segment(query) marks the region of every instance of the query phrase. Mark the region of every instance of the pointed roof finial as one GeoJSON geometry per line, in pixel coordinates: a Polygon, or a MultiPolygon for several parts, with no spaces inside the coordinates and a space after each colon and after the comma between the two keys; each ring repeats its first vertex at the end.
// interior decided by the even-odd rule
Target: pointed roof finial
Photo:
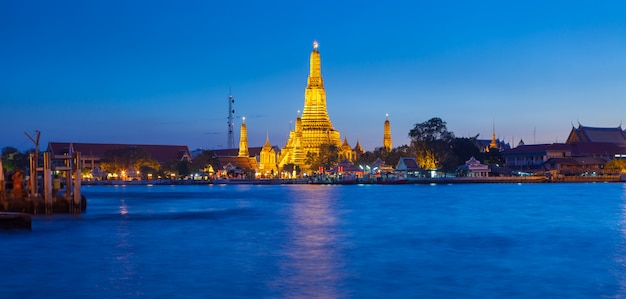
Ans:
{"type": "Polygon", "coordinates": [[[492,134],[492,138],[490,143],[489,148],[497,148],[498,146],[497,139],[496,141],[495,124],[495,120],[494,118],[493,125],[492,134]]]}
{"type": "Polygon", "coordinates": [[[317,50],[319,45],[317,41],[315,39],[313,43],[313,47],[316,51],[317,50]]]}
{"type": "Polygon", "coordinates": [[[245,117],[242,117],[242,123],[245,124],[245,117]]]}
{"type": "Polygon", "coordinates": [[[271,145],[269,139],[269,131],[267,131],[266,134],[266,142],[264,146],[264,148],[271,148],[271,145]]]}

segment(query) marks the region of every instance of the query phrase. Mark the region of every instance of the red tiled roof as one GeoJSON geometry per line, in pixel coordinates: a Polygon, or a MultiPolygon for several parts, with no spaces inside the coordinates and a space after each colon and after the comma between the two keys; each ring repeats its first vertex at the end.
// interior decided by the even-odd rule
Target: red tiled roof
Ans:
{"type": "MultiPolygon", "coordinates": [[[[210,150],[214,153],[219,157],[237,157],[239,153],[239,148],[236,148],[232,149],[226,149],[210,150]]],[[[263,147],[249,147],[248,150],[250,157],[259,156],[261,151],[262,151],[263,147]]]]}
{"type": "Polygon", "coordinates": [[[604,154],[608,155],[621,154],[626,154],[626,147],[621,147],[614,143],[600,142],[577,142],[571,144],[573,148],[572,152],[578,154],[604,154]]]}
{"type": "Polygon", "coordinates": [[[534,144],[530,145],[521,145],[509,150],[505,150],[502,155],[513,154],[533,153],[537,153],[541,152],[545,153],[547,150],[548,146],[551,146],[548,144],[534,144]]]}
{"type": "Polygon", "coordinates": [[[606,163],[607,161],[601,158],[589,157],[572,157],[570,158],[551,158],[547,160],[544,164],[551,164],[572,165],[602,165],[606,163]]]}
{"type": "Polygon", "coordinates": [[[626,147],[626,134],[621,126],[613,128],[587,127],[581,125],[577,128],[573,128],[568,139],[567,143],[580,142],[600,142],[613,143],[617,145],[622,147],[626,147]]]}
{"type": "Polygon", "coordinates": [[[223,169],[223,167],[230,163],[232,165],[246,172],[253,171],[257,168],[256,159],[249,157],[225,156],[221,156],[217,158],[219,165],[213,169],[217,168],[221,170],[223,169]]]}
{"type": "Polygon", "coordinates": [[[572,146],[570,144],[560,143],[554,143],[549,145],[548,145],[546,149],[549,151],[570,151],[572,150],[572,146]]]}
{"type": "Polygon", "coordinates": [[[371,166],[373,167],[371,168],[378,167],[386,165],[384,161],[379,158],[378,158],[373,162],[372,162],[371,166]]]}
{"type": "Polygon", "coordinates": [[[419,168],[419,167],[415,159],[411,158],[402,158],[402,159],[407,167],[408,168],[419,168]]]}
{"type": "Polygon", "coordinates": [[[70,153],[70,143],[74,152],[80,152],[83,157],[87,157],[102,158],[106,151],[133,147],[143,149],[150,154],[152,158],[156,160],[160,163],[176,160],[182,160],[185,156],[189,159],[191,159],[191,155],[187,146],[185,145],[152,145],[130,144],[109,144],[87,143],[50,142],[49,142],[47,150],[53,154],[51,155],[62,155],[70,153]]]}
{"type": "Polygon", "coordinates": [[[551,144],[523,145],[503,152],[504,156],[520,154],[539,153],[544,153],[558,151],[571,153],[573,155],[587,155],[600,154],[605,155],[626,154],[626,147],[621,147],[614,143],[604,142],[574,142],[569,144],[559,143],[551,144]]]}
{"type": "Polygon", "coordinates": [[[417,171],[421,170],[415,159],[416,158],[400,158],[400,159],[396,167],[396,170],[407,171],[417,171]]]}

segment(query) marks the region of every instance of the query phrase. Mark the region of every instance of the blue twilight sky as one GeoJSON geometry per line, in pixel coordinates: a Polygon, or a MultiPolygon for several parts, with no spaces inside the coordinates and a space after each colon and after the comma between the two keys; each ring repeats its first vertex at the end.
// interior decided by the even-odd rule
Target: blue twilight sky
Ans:
{"type": "Polygon", "coordinates": [[[626,120],[626,1],[188,1],[0,1],[0,147],[13,146],[24,151],[34,146],[24,133],[40,129],[43,148],[50,141],[158,144],[182,144],[194,148],[216,149],[227,147],[227,98],[230,87],[236,100],[235,142],[237,146],[242,115],[247,118],[249,146],[263,146],[267,132],[272,144],[284,147],[291,123],[303,106],[310,51],[314,39],[319,41],[329,114],[335,128],[354,146],[358,138],[366,151],[382,145],[385,114],[390,116],[394,147],[408,143],[407,133],[415,124],[439,116],[457,136],[490,138],[494,122],[498,138],[533,143],[565,142],[572,125],[616,127],[626,120]]]}

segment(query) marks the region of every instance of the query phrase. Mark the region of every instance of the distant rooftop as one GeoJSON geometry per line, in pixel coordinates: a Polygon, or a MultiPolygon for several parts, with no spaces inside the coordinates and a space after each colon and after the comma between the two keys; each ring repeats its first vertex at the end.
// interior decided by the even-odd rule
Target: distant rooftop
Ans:
{"type": "Polygon", "coordinates": [[[107,151],[128,148],[141,148],[150,154],[152,158],[156,160],[160,163],[176,160],[191,160],[191,155],[187,146],[185,145],[158,145],[136,144],[112,144],[90,143],[48,142],[48,150],[54,155],[63,155],[68,154],[71,152],[80,152],[83,157],[93,157],[102,158],[107,151]]]}
{"type": "Polygon", "coordinates": [[[573,128],[568,137],[566,143],[583,142],[600,142],[613,143],[621,147],[626,147],[626,134],[620,126],[611,128],[593,127],[589,127],[583,126],[579,124],[578,128],[573,128]]]}
{"type": "MultiPolygon", "coordinates": [[[[214,153],[219,157],[234,157],[238,156],[239,150],[239,148],[233,148],[231,149],[224,149],[210,150],[214,153]]],[[[249,147],[248,150],[250,157],[259,156],[261,151],[262,151],[263,147],[249,147]]]]}

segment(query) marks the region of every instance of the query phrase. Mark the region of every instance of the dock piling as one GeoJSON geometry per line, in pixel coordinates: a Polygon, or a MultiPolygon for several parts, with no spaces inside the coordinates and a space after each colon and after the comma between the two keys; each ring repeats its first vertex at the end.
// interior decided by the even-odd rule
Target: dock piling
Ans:
{"type": "Polygon", "coordinates": [[[73,163],[73,167],[72,171],[74,174],[73,198],[73,203],[72,207],[74,213],[81,213],[81,156],[80,152],[74,152],[73,163]]]}
{"type": "Polygon", "coordinates": [[[47,215],[51,214],[52,210],[52,204],[53,200],[52,195],[52,187],[51,178],[52,174],[51,169],[51,163],[50,156],[49,152],[44,152],[44,165],[43,169],[44,185],[44,198],[45,210],[47,215]]]}

